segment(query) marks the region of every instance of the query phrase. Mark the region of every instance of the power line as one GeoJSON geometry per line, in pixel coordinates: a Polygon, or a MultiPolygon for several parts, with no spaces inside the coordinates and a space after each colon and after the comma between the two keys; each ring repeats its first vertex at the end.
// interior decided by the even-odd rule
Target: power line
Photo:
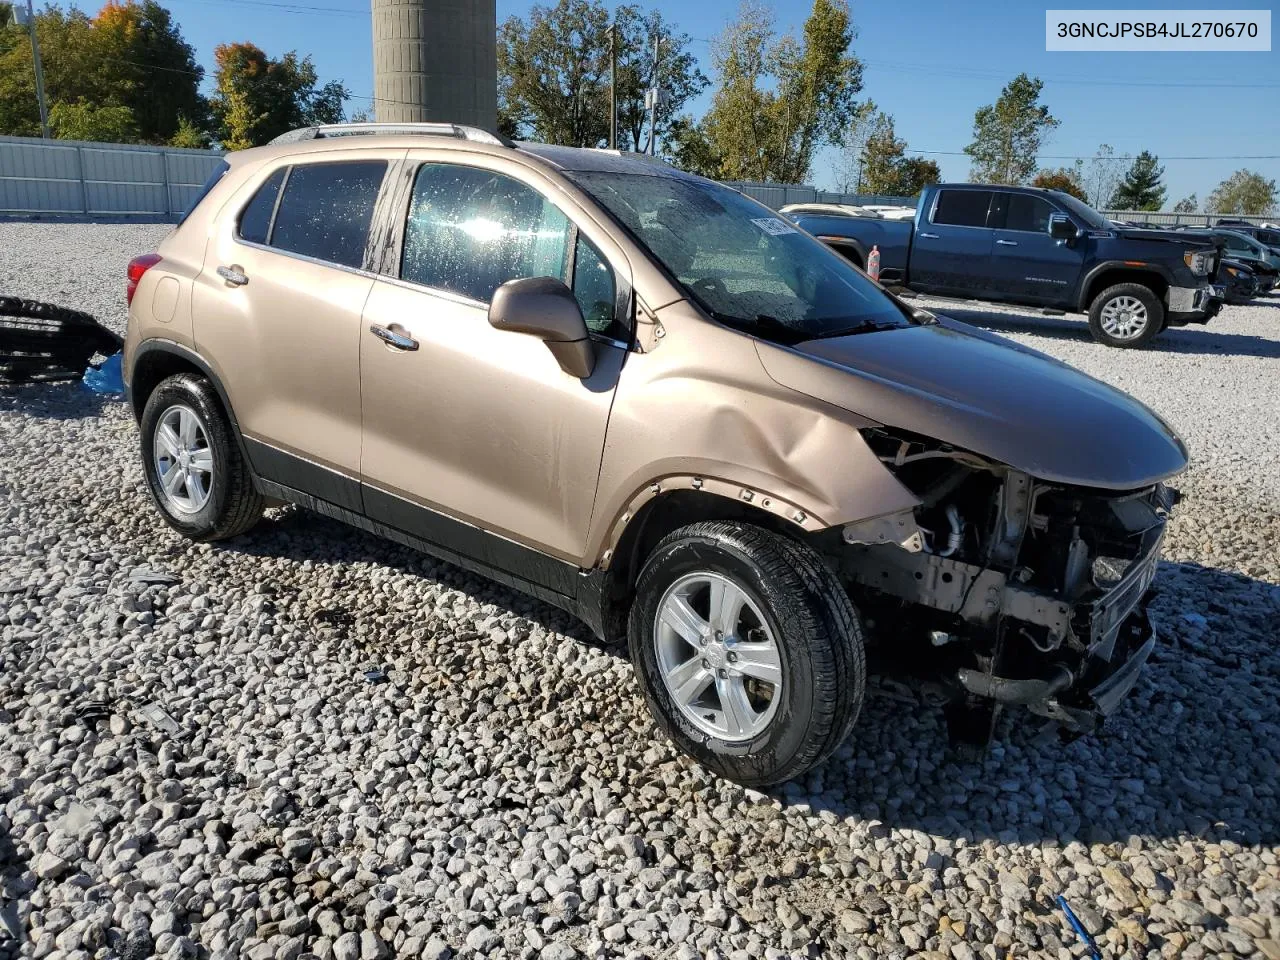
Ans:
{"type": "Polygon", "coordinates": [[[186,2],[203,3],[222,6],[229,3],[253,7],[264,7],[282,10],[286,12],[361,17],[366,17],[370,15],[371,9],[358,10],[351,8],[335,7],[286,2],[275,2],[275,0],[186,0],[186,2]]]}
{"type": "MultiPolygon", "coordinates": [[[[1159,155],[1158,160],[1162,163],[1166,161],[1266,160],[1280,160],[1280,155],[1192,156],[1169,156],[1159,155]]],[[[1130,162],[1134,160],[1134,156],[1113,156],[1101,157],[1087,155],[1083,156],[1069,155],[1037,155],[1036,160],[1076,160],[1130,162]]],[[[910,154],[922,154],[960,156],[969,155],[962,151],[924,150],[908,148],[906,152],[910,154]]]]}

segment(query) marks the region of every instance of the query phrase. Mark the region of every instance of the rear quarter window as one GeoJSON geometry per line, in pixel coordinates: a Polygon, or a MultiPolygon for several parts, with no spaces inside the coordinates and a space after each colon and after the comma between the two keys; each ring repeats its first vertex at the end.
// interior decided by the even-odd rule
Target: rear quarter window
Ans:
{"type": "Polygon", "coordinates": [[[280,188],[285,179],[286,169],[282,168],[273,173],[259,188],[241,213],[238,226],[239,236],[244,240],[261,244],[268,243],[272,221],[280,188]]]}

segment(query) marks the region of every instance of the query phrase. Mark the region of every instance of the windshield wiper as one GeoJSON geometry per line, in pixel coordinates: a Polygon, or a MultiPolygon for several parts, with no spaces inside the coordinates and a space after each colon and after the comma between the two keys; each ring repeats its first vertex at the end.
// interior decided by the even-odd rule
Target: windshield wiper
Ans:
{"type": "Polygon", "coordinates": [[[813,338],[809,334],[788,325],[771,315],[759,314],[753,319],[742,318],[721,313],[717,311],[709,311],[714,319],[726,325],[761,337],[768,340],[786,345],[793,345],[813,338]]]}
{"type": "Polygon", "coordinates": [[[814,336],[809,339],[827,339],[878,331],[902,329],[909,325],[895,322],[876,321],[868,319],[852,326],[831,331],[825,331],[814,336]]]}

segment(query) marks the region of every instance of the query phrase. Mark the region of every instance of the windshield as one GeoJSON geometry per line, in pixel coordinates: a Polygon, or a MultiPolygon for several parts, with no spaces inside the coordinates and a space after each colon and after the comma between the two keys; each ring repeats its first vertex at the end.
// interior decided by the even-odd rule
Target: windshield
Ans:
{"type": "Polygon", "coordinates": [[[1084,222],[1087,227],[1094,229],[1110,229],[1112,225],[1109,221],[1091,207],[1074,196],[1055,190],[1055,198],[1066,207],[1073,214],[1084,222]]]}
{"type": "Polygon", "coordinates": [[[1261,245],[1253,238],[1247,235],[1233,231],[1221,231],[1221,235],[1227,238],[1228,247],[1236,249],[1245,249],[1262,259],[1266,259],[1266,254],[1261,245]]]}
{"type": "Polygon", "coordinates": [[[702,180],[638,174],[583,172],[570,175],[632,233],[715,319],[768,339],[792,343],[815,338],[912,325],[913,321],[879,288],[841,256],[762,205],[728,188],[702,180]]]}

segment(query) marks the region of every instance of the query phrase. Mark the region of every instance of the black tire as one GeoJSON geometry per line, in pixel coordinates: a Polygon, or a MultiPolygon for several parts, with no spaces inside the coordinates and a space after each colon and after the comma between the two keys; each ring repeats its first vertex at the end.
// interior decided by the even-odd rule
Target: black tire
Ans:
{"type": "Polygon", "coordinates": [[[149,492],[160,514],[169,525],[188,538],[199,541],[216,541],[241,535],[251,529],[261,518],[265,504],[254,485],[252,473],[244,459],[225,412],[214,389],[206,379],[193,373],[180,373],[161,381],[147,399],[140,422],[140,449],[149,492]],[[188,513],[177,509],[162,488],[155,457],[157,431],[164,416],[177,406],[194,412],[203,430],[213,463],[206,501],[200,509],[188,513]]]}
{"type": "Polygon", "coordinates": [[[1165,309],[1160,299],[1150,288],[1138,283],[1120,283],[1104,289],[1092,301],[1089,311],[1089,327],[1093,338],[1104,345],[1120,348],[1134,348],[1144,346],[1162,331],[1165,325],[1165,309]],[[1118,338],[1108,333],[1103,327],[1102,314],[1108,303],[1122,297],[1128,297],[1139,301],[1146,310],[1146,323],[1136,335],[1128,338],[1118,338]]]}
{"type": "Polygon", "coordinates": [[[663,539],[649,555],[640,574],[629,620],[630,655],[650,709],[659,727],[685,752],[720,776],[747,786],[764,786],[793,779],[828,757],[848,735],[860,711],[865,689],[865,657],[861,625],[851,600],[826,561],[808,546],[755,526],[738,522],[701,522],[679,529],[663,539]],[[660,603],[668,588],[685,577],[703,571],[731,580],[760,610],[779,647],[782,682],[779,702],[769,723],[750,740],[725,741],[699,728],[677,706],[661,673],[655,625],[660,603]]]}

